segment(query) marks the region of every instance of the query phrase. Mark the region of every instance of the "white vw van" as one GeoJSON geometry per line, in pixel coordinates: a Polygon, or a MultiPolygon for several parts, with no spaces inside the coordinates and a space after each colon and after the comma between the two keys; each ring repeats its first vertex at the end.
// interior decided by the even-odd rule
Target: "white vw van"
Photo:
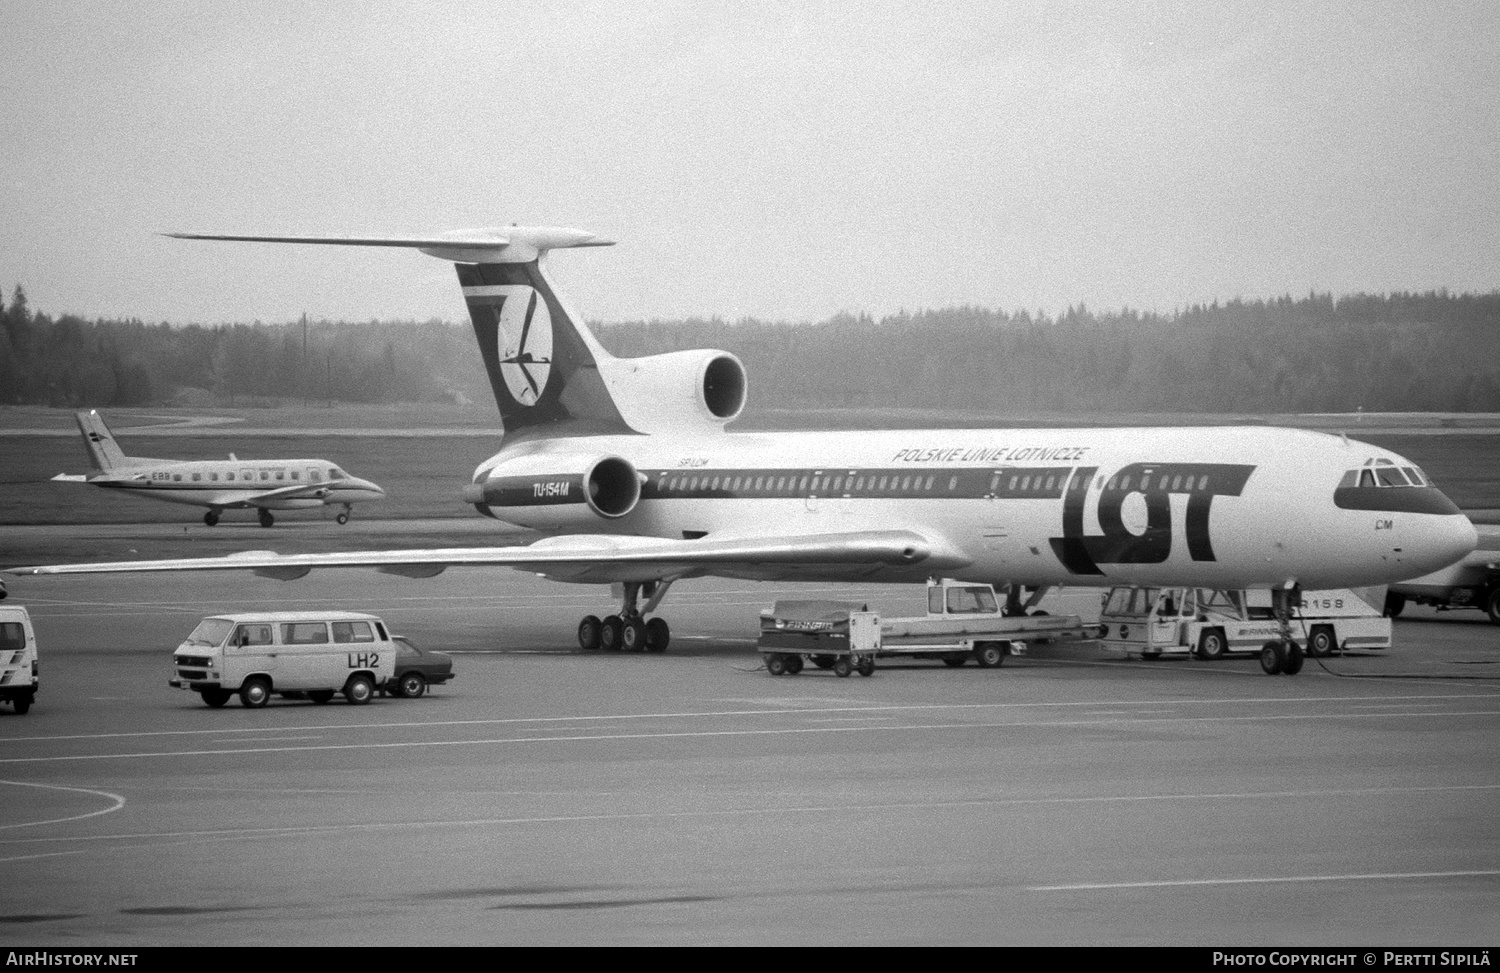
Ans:
{"type": "Polygon", "coordinates": [[[18,606],[0,607],[0,701],[9,701],[18,715],[29,711],[38,689],[38,673],[36,640],[28,613],[24,607],[18,606]]]}
{"type": "Polygon", "coordinates": [[[382,621],[377,616],[350,612],[273,612],[219,615],[204,618],[174,653],[174,674],[168,685],[198,693],[210,707],[221,707],[237,692],[245,708],[264,707],[273,693],[286,698],[306,698],[318,704],[327,703],[340,691],[351,704],[363,705],[393,676],[396,650],[382,621]]]}

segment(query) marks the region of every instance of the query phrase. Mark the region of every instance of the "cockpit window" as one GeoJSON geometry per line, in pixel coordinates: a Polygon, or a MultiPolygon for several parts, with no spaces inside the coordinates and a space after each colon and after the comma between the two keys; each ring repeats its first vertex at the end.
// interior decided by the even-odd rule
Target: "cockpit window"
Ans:
{"type": "Polygon", "coordinates": [[[1373,471],[1369,469],[1360,470],[1359,487],[1373,487],[1376,485],[1373,471]]]}
{"type": "Polygon", "coordinates": [[[1376,470],[1379,485],[1385,487],[1404,487],[1410,485],[1400,470],[1394,467],[1383,467],[1376,470]]]}

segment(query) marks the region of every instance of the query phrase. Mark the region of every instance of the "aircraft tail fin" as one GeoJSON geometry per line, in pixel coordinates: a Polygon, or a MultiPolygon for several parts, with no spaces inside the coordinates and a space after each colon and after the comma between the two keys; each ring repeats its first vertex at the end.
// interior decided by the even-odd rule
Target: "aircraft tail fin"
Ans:
{"type": "Polygon", "coordinates": [[[83,438],[91,469],[100,472],[107,472],[115,468],[127,465],[130,460],[119,447],[112,433],[103,419],[95,410],[77,412],[75,417],[83,438]]]}
{"type": "Polygon", "coordinates": [[[424,236],[278,236],[169,233],[174,238],[258,242],[411,248],[454,263],[508,440],[528,433],[563,436],[633,431],[616,404],[601,363],[613,359],[561,300],[544,275],[543,264],[548,250],[613,245],[589,232],[565,228],[510,225],[424,236]]]}

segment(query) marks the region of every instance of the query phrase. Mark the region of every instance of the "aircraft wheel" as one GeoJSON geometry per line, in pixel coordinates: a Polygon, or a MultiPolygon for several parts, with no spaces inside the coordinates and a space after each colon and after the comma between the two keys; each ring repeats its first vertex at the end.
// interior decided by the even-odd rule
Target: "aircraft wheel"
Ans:
{"type": "Polygon", "coordinates": [[[1002,665],[1006,654],[1005,648],[999,643],[993,642],[985,642],[977,646],[975,650],[975,657],[979,666],[987,668],[998,667],[1002,665]]]}
{"type": "Polygon", "coordinates": [[[786,672],[790,675],[796,675],[800,673],[804,667],[804,662],[801,654],[788,654],[786,658],[786,672]]]}
{"type": "Polygon", "coordinates": [[[1333,630],[1326,626],[1319,626],[1314,628],[1310,634],[1307,647],[1307,654],[1315,658],[1320,658],[1333,655],[1337,650],[1338,646],[1333,630]]]}
{"type": "Polygon", "coordinates": [[[598,651],[601,646],[602,622],[597,616],[587,615],[580,622],[578,626],[578,639],[581,649],[585,651],[598,651]]]}
{"type": "Polygon", "coordinates": [[[600,637],[600,647],[605,651],[617,651],[621,650],[624,623],[620,616],[614,614],[605,617],[601,622],[600,637]]]}
{"type": "Polygon", "coordinates": [[[1205,631],[1201,634],[1197,653],[1200,658],[1206,660],[1217,660],[1223,658],[1227,651],[1227,642],[1224,633],[1216,628],[1205,631]]]}
{"type": "Polygon", "coordinates": [[[239,696],[242,704],[246,708],[262,708],[266,706],[272,693],[271,683],[263,677],[252,677],[243,684],[239,692],[239,696]]]}
{"type": "Polygon", "coordinates": [[[640,652],[645,650],[647,638],[645,623],[638,617],[622,620],[620,644],[622,649],[629,652],[640,652]]]}
{"type": "Polygon", "coordinates": [[[260,508],[258,514],[259,525],[265,528],[270,528],[274,523],[274,517],[268,509],[260,508]]]}
{"type": "Polygon", "coordinates": [[[816,667],[820,669],[827,670],[833,668],[836,662],[836,656],[820,654],[811,656],[811,660],[816,667]]]}
{"type": "Polygon", "coordinates": [[[336,517],[336,523],[342,526],[348,523],[349,515],[346,513],[341,512],[336,517]]]}
{"type": "Polygon", "coordinates": [[[1485,600],[1485,607],[1490,620],[1493,624],[1500,624],[1500,586],[1490,590],[1485,600]]]}
{"type": "Polygon", "coordinates": [[[213,527],[219,522],[220,518],[219,512],[215,510],[210,510],[204,514],[203,520],[206,526],[213,527]]]}
{"type": "Polygon", "coordinates": [[[1280,641],[1269,641],[1263,644],[1260,654],[1260,663],[1264,672],[1269,675],[1279,674],[1283,669],[1286,659],[1286,653],[1280,641]]]}
{"type": "Polygon", "coordinates": [[[1282,673],[1288,675],[1294,675],[1301,671],[1304,663],[1304,654],[1302,648],[1294,642],[1287,644],[1285,660],[1282,667],[1282,673]]]}
{"type": "Polygon", "coordinates": [[[773,676],[781,676],[787,672],[787,668],[785,656],[779,653],[772,653],[767,656],[765,665],[768,673],[773,676]]]}
{"type": "Polygon", "coordinates": [[[662,617],[653,617],[646,622],[646,651],[654,653],[660,653],[665,652],[670,642],[670,630],[668,622],[662,617]]]}
{"type": "Polygon", "coordinates": [[[1393,619],[1399,616],[1404,609],[1407,600],[1405,596],[1401,594],[1392,592],[1387,592],[1384,604],[1384,615],[1393,619]]]}
{"type": "Polygon", "coordinates": [[[833,666],[833,670],[836,676],[843,678],[850,676],[853,671],[853,666],[847,656],[842,656],[837,658],[833,666]]]}

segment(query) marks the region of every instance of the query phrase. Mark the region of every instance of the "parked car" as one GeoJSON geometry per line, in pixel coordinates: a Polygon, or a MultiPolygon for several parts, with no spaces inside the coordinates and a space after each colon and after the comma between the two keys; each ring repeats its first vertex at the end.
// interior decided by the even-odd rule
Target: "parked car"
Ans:
{"type": "Polygon", "coordinates": [[[393,676],[382,689],[383,693],[393,696],[415,699],[425,694],[429,685],[438,685],[448,682],[453,676],[453,664],[451,656],[439,651],[421,649],[407,637],[393,636],[392,641],[397,650],[393,676]]]}

